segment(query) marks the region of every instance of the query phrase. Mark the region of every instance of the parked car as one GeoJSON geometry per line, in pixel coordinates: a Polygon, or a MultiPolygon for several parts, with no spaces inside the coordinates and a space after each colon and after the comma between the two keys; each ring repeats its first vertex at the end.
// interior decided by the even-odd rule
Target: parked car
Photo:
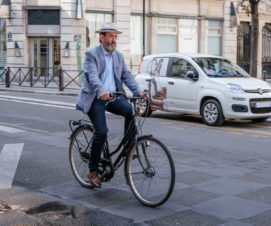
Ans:
{"type": "Polygon", "coordinates": [[[271,87],[269,83],[252,77],[236,64],[225,58],[211,55],[199,54],[164,54],[150,55],[143,58],[136,79],[142,88],[150,91],[150,100],[140,101],[137,104],[140,109],[141,116],[149,116],[153,111],[158,110],[172,112],[177,112],[187,114],[195,114],[200,115],[205,123],[210,126],[218,126],[222,125],[225,119],[250,119],[255,122],[264,122],[267,118],[271,116],[271,87]]]}

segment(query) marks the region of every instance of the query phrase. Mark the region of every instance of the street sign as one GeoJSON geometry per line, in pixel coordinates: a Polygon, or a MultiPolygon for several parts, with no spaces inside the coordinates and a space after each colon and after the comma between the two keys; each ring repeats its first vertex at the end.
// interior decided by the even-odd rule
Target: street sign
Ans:
{"type": "Polygon", "coordinates": [[[10,32],[9,31],[7,37],[8,41],[11,41],[12,39],[12,33],[10,32]]]}
{"type": "Polygon", "coordinates": [[[81,39],[81,35],[74,35],[74,41],[76,41],[80,39],[81,39]]]}

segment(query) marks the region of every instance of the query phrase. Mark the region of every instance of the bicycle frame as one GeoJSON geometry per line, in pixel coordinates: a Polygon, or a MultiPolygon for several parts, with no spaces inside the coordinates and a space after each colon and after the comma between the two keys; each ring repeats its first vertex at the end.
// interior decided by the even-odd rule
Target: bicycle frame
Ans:
{"type": "MultiPolygon", "coordinates": [[[[138,126],[134,125],[133,127],[131,124],[120,142],[117,147],[113,152],[110,152],[109,145],[107,138],[104,147],[102,151],[104,156],[105,157],[101,158],[101,162],[105,162],[110,165],[111,170],[113,170],[110,177],[112,178],[114,174],[114,173],[123,163],[127,154],[133,146],[135,143],[137,153],[138,155],[138,152],[137,141],[139,137],[150,137],[153,135],[149,135],[139,136],[138,138],[138,126]],[[121,150],[120,154],[118,156],[114,162],[113,164],[112,160],[112,156],[113,156],[121,150]]],[[[90,121],[84,120],[80,120],[78,121],[70,120],[69,125],[73,133],[73,130],[74,132],[73,126],[78,126],[77,128],[80,126],[87,126],[91,127],[94,132],[93,136],[95,135],[95,131],[90,121]]],[[[131,102],[134,119],[131,123],[135,123],[136,119],[135,100],[137,99],[133,98],[135,99],[130,99],[130,103],[131,102]]],[[[89,142],[86,149],[90,148],[93,137],[89,142]]],[[[139,160],[141,165],[143,165],[142,164],[141,160],[139,160]]]]}

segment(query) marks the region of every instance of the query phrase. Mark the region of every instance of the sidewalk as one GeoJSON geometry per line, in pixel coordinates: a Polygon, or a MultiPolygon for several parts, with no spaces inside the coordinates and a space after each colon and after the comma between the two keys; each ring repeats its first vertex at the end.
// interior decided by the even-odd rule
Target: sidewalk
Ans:
{"type": "Polygon", "coordinates": [[[112,226],[117,225],[131,225],[131,221],[122,217],[116,216],[93,209],[86,208],[74,203],[59,199],[54,196],[48,195],[44,193],[40,193],[27,190],[23,188],[15,187],[7,189],[0,189],[0,226],[27,225],[27,226],[38,225],[63,225],[67,226],[80,225],[103,226],[108,225],[112,226]]]}
{"type": "Polygon", "coordinates": [[[13,92],[17,92],[32,93],[43,94],[52,95],[56,95],[73,96],[77,96],[80,90],[79,88],[77,89],[66,89],[63,91],[59,91],[59,89],[55,88],[34,87],[29,87],[13,86],[9,87],[11,88],[7,88],[3,85],[0,85],[0,91],[13,92]]]}

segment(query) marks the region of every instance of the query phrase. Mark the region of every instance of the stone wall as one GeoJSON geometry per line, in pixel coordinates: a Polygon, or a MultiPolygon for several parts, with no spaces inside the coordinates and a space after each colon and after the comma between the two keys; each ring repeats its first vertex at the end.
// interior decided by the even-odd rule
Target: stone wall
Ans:
{"type": "MultiPolygon", "coordinates": [[[[61,0],[61,13],[60,17],[61,25],[60,29],[61,51],[61,64],[64,69],[73,70],[77,70],[77,62],[76,51],[77,41],[75,40],[75,36],[81,37],[81,61],[83,66],[84,55],[86,48],[86,22],[84,18],[80,19],[76,19],[76,4],[77,0],[61,0]],[[70,57],[64,57],[64,50],[67,43],[69,41],[70,53],[70,57]]],[[[85,1],[82,1],[83,7],[83,12],[85,11],[85,1]]]]}
{"type": "Polygon", "coordinates": [[[117,49],[123,53],[127,67],[130,67],[130,18],[131,0],[115,0],[114,3],[114,21],[119,29],[123,32],[123,33],[119,35],[118,45],[117,49]]]}
{"type": "Polygon", "coordinates": [[[26,23],[25,18],[26,18],[23,7],[23,0],[13,0],[11,6],[11,18],[7,20],[7,34],[10,33],[12,34],[12,40],[7,40],[7,64],[12,67],[19,66],[24,66],[28,64],[29,53],[28,50],[28,44],[26,34],[26,23]],[[16,57],[15,54],[15,42],[17,42],[20,49],[21,55],[16,57]]]}

